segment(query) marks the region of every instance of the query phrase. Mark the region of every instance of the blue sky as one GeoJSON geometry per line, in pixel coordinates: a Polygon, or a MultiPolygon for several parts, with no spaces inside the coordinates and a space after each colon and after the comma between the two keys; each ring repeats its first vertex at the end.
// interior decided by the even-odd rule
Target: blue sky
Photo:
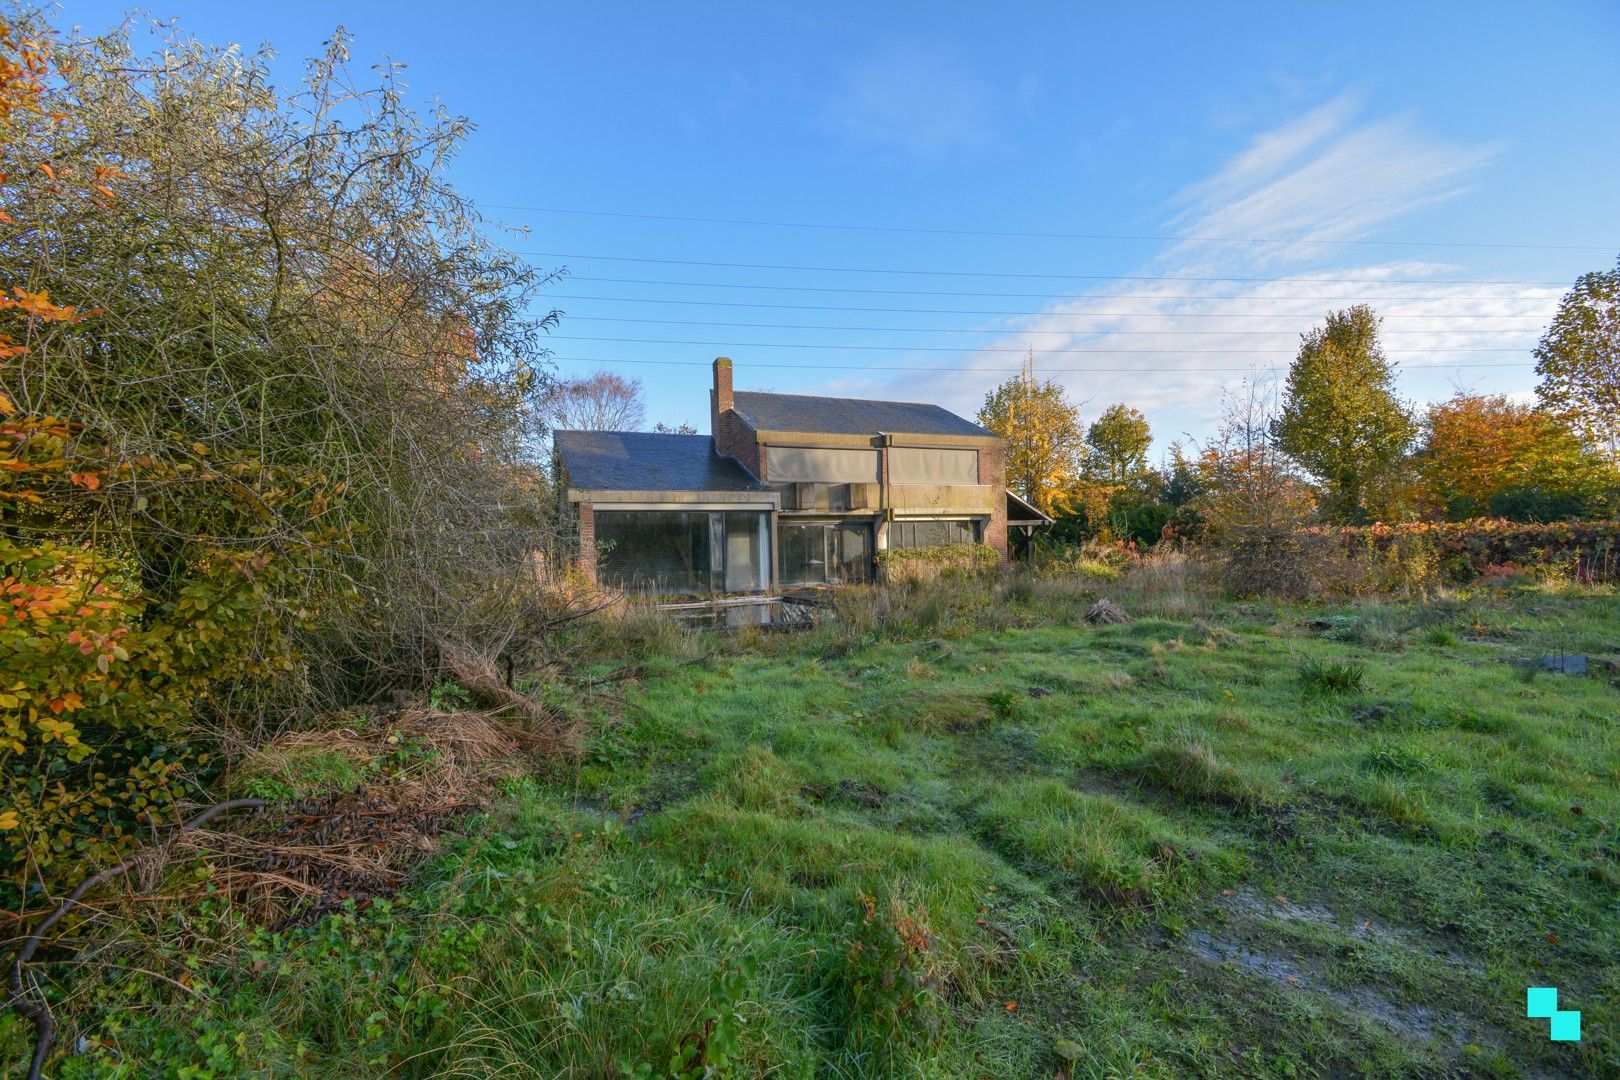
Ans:
{"type": "MultiPolygon", "coordinates": [[[[1386,316],[1385,339],[1411,400],[1442,399],[1458,387],[1526,394],[1535,385],[1529,352],[1570,280],[1620,255],[1620,3],[1151,5],[213,3],[153,0],[148,7],[210,40],[274,45],[286,76],[342,22],[354,35],[354,62],[403,61],[413,91],[474,119],[478,128],[455,167],[457,184],[498,219],[529,230],[506,241],[541,265],[571,272],[549,301],[566,313],[552,346],[563,375],[607,368],[644,379],[651,421],[706,423],[707,362],[719,353],[734,357],[738,387],[935,401],[969,415],[1033,346],[1038,371],[1064,382],[1088,419],[1116,400],[1146,411],[1162,449],[1172,438],[1209,433],[1223,386],[1275,375],[1322,311],[1366,300],[1386,316]]],[[[97,29],[120,17],[120,5],[65,0],[61,22],[97,29]]]]}

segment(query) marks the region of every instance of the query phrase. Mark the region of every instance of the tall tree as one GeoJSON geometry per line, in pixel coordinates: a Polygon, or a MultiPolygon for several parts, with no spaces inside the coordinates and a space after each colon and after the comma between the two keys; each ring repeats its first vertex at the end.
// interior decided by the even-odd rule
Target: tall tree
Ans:
{"type": "Polygon", "coordinates": [[[1580,435],[1559,418],[1546,410],[1512,400],[1506,396],[1459,393],[1448,401],[1429,406],[1423,425],[1423,443],[1414,460],[1428,507],[1452,517],[1466,517],[1491,511],[1493,502],[1509,492],[1533,490],[1577,505],[1617,484],[1616,469],[1584,443],[1580,435]]]}
{"type": "Polygon", "coordinates": [[[602,371],[586,377],[559,381],[547,396],[542,407],[551,430],[630,431],[639,429],[645,418],[641,380],[602,371]]]}
{"type": "Polygon", "coordinates": [[[1535,351],[1540,382],[1536,389],[1541,401],[1550,410],[1568,419],[1583,435],[1612,458],[1620,461],[1620,259],[1614,270],[1583,274],[1561,301],[1552,325],[1545,333],[1535,351]]]}
{"type": "Polygon", "coordinates": [[[1322,485],[1322,510],[1335,520],[1349,522],[1367,521],[1378,508],[1375,496],[1397,472],[1417,426],[1393,391],[1394,367],[1385,356],[1378,339],[1378,318],[1369,306],[1361,305],[1327,314],[1325,323],[1302,336],[1301,347],[1288,376],[1282,410],[1270,432],[1280,447],[1322,485]]]}
{"type": "Polygon", "coordinates": [[[1021,496],[1049,514],[1063,511],[1070,488],[1078,475],[1084,450],[1083,432],[1077,406],[1068,401],[1065,391],[1057,382],[1038,379],[1028,370],[990,391],[977,417],[981,425],[1007,440],[1007,476],[1009,484],[1021,496]]]}
{"type": "Polygon", "coordinates": [[[1152,441],[1150,426],[1141,412],[1120,402],[1107,408],[1087,430],[1085,440],[1092,451],[1090,462],[1093,471],[1112,484],[1121,485],[1146,472],[1146,455],[1152,441]]]}

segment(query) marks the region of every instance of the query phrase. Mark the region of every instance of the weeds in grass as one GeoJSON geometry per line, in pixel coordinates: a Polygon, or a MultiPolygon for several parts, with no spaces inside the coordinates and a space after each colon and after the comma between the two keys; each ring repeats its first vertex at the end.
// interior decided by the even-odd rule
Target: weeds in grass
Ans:
{"type": "Polygon", "coordinates": [[[1237,808],[1255,807],[1264,802],[1260,787],[1217,758],[1207,743],[1196,739],[1150,746],[1137,760],[1134,767],[1136,774],[1151,787],[1187,801],[1212,803],[1237,808]]]}
{"type": "Polygon", "coordinates": [[[442,711],[471,708],[474,704],[471,692],[455,680],[443,679],[434,684],[429,694],[429,707],[435,710],[442,711]]]}
{"type": "Polygon", "coordinates": [[[1428,644],[1441,647],[1447,647],[1456,645],[1458,640],[1455,633],[1448,626],[1438,625],[1428,627],[1423,633],[1422,640],[1428,644]]]}
{"type": "Polygon", "coordinates": [[[1379,775],[1403,775],[1428,771],[1430,762],[1428,756],[1376,738],[1362,756],[1362,768],[1379,775]]]}
{"type": "Polygon", "coordinates": [[[944,1021],[945,970],[936,948],[936,938],[925,907],[895,885],[876,895],[863,891],[857,893],[857,912],[845,929],[846,946],[833,958],[826,978],[835,1000],[843,1005],[841,1032],[850,1053],[870,1059],[877,1075],[891,1075],[898,1064],[930,1055],[940,1044],[944,1021]]]}
{"type": "Polygon", "coordinates": [[[1024,705],[1022,697],[1014,691],[1004,688],[991,691],[986,700],[995,719],[1005,722],[1015,721],[1022,716],[1024,705]]]}
{"type": "Polygon", "coordinates": [[[1327,696],[1362,692],[1365,675],[1365,666],[1359,662],[1349,661],[1340,662],[1309,659],[1299,668],[1299,679],[1308,696],[1327,696]]]}

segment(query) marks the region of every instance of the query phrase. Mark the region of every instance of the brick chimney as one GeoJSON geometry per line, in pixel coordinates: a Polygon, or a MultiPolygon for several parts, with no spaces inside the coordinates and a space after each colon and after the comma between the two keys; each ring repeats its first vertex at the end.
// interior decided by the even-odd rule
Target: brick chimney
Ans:
{"type": "Polygon", "coordinates": [[[719,437],[721,433],[721,416],[734,408],[732,361],[726,357],[717,357],[713,363],[713,388],[711,394],[711,435],[719,437]]]}

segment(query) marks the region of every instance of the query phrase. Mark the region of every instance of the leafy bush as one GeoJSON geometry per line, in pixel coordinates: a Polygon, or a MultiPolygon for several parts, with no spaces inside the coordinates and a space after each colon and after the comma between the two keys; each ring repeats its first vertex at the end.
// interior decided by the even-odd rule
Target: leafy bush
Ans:
{"type": "Polygon", "coordinates": [[[266,56],[207,46],[166,28],[159,56],[137,55],[128,28],[58,44],[38,12],[6,17],[0,151],[7,215],[30,239],[0,248],[0,580],[4,583],[0,684],[7,703],[0,754],[0,827],[11,888],[52,888],[61,872],[101,863],[135,824],[158,822],[205,762],[195,735],[203,723],[243,724],[433,677],[443,646],[493,653],[533,638],[550,623],[533,611],[535,553],[546,545],[538,471],[526,464],[531,410],[544,385],[529,305],[545,276],[492,245],[443,172],[466,124],[445,114],[414,115],[389,76],[368,90],[349,77],[341,35],[290,95],[278,90],[266,56]]]}
{"type": "Polygon", "coordinates": [[[289,663],[274,620],[266,617],[275,574],[269,565],[217,550],[169,601],[159,602],[141,595],[136,572],[118,560],[81,548],[45,543],[22,547],[1,538],[0,655],[5,656],[0,706],[0,834],[5,835],[3,900],[11,904],[30,891],[109,860],[130,833],[166,823],[184,790],[184,771],[207,766],[207,754],[189,738],[189,723],[197,707],[222,698],[234,681],[266,676],[289,663]]]}

